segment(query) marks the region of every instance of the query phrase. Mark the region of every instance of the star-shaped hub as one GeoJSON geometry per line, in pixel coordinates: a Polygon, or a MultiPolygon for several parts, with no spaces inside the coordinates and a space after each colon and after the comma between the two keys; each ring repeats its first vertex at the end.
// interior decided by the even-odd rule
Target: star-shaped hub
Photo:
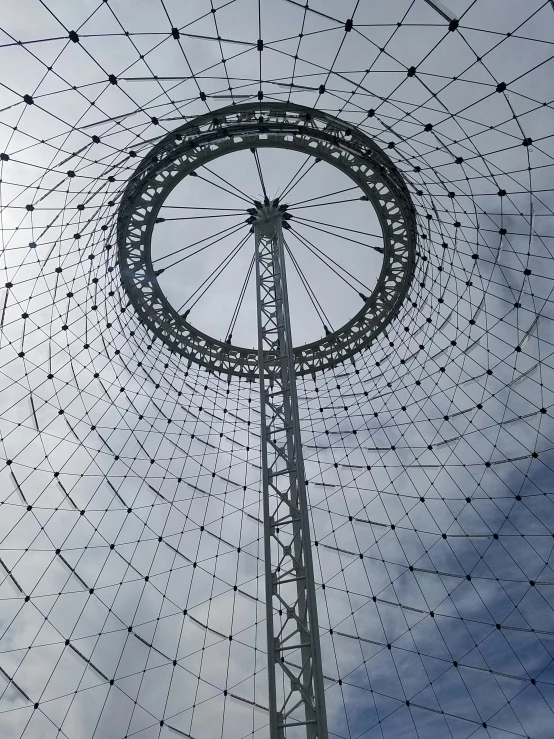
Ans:
{"type": "Polygon", "coordinates": [[[263,203],[259,201],[254,201],[254,207],[247,210],[249,217],[248,222],[259,227],[265,235],[269,236],[273,231],[276,224],[280,223],[283,228],[288,229],[289,227],[286,221],[293,217],[287,211],[288,206],[285,204],[280,204],[278,198],[272,200],[265,198],[263,203]]]}

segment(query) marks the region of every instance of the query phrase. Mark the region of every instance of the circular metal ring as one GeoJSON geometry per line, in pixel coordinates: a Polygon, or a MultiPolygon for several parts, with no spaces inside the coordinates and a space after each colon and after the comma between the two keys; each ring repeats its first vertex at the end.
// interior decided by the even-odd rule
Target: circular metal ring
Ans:
{"type": "Polygon", "coordinates": [[[342,327],[319,340],[294,348],[296,371],[300,376],[335,366],[367,347],[395,316],[409,289],[414,270],[416,250],[415,210],[402,176],[388,156],[365,134],[336,118],[306,107],[281,103],[255,103],[225,108],[194,119],[165,136],[142,160],[128,184],[120,206],[117,229],[118,253],[122,282],[131,302],[145,326],[173,351],[209,370],[253,378],[258,376],[258,351],[226,343],[202,333],[181,316],[168,301],[158,283],[151,259],[151,238],[157,216],[166,198],[181,180],[204,164],[232,152],[255,147],[285,148],[316,157],[339,169],[357,184],[376,211],[383,233],[383,266],[372,295],[365,297],[362,309],[342,327]]]}

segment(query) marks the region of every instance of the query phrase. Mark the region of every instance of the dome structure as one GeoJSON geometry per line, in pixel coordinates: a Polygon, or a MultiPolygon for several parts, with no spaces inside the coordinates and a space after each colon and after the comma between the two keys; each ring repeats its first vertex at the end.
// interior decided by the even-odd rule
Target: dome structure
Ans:
{"type": "Polygon", "coordinates": [[[360,1],[233,0],[225,2],[24,0],[4,8],[0,41],[0,194],[3,277],[0,284],[0,728],[7,737],[67,739],[303,739],[550,738],[554,706],[554,575],[552,301],[553,278],[552,3],[541,0],[428,0],[360,1]]]}

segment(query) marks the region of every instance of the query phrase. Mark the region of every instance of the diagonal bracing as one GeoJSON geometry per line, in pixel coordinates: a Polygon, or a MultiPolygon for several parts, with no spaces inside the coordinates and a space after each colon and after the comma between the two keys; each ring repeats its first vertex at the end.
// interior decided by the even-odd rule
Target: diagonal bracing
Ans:
{"type": "Polygon", "coordinates": [[[282,213],[276,201],[271,206],[266,199],[266,205],[259,208],[254,220],[261,420],[261,445],[263,477],[264,537],[270,726],[271,739],[302,736],[312,739],[328,739],[315,590],[312,564],[306,491],[285,269],[282,229],[282,213]]]}

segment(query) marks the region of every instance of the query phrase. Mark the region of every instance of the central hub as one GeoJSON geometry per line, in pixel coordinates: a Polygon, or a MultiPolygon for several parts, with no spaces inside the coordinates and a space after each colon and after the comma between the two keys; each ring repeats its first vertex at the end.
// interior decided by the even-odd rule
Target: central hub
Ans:
{"type": "Polygon", "coordinates": [[[265,204],[261,204],[256,208],[254,218],[256,222],[268,222],[282,216],[283,211],[286,209],[286,206],[279,206],[278,201],[276,200],[271,203],[265,204]]]}
{"type": "Polygon", "coordinates": [[[267,198],[265,198],[263,203],[258,201],[254,201],[255,208],[247,209],[250,216],[249,222],[256,226],[262,234],[267,237],[271,237],[275,232],[276,227],[279,223],[286,228],[284,221],[288,220],[291,216],[286,211],[288,206],[280,204],[278,198],[272,201],[267,198]]]}

